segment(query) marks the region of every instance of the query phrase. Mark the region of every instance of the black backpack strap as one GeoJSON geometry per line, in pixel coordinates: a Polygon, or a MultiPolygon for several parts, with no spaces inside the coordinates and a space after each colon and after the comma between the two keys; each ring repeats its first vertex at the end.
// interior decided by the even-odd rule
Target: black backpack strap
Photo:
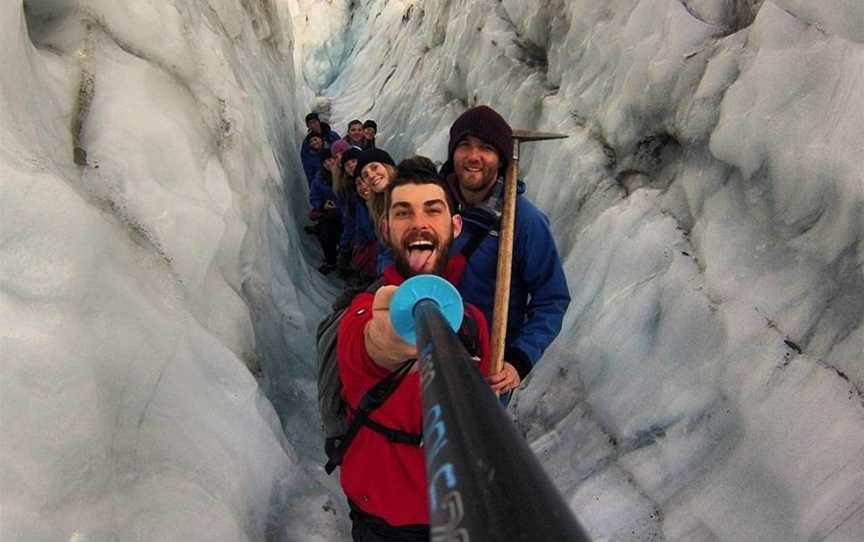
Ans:
{"type": "Polygon", "coordinates": [[[379,275],[379,277],[372,282],[365,290],[365,292],[374,294],[380,287],[384,285],[386,281],[383,275],[379,275]]]}
{"type": "Polygon", "coordinates": [[[480,345],[478,324],[470,314],[466,311],[462,324],[457,332],[457,336],[470,356],[480,356],[480,345]]]}
{"type": "Polygon", "coordinates": [[[383,276],[380,276],[367,286],[361,287],[350,287],[344,289],[332,304],[332,312],[338,312],[343,310],[349,306],[357,295],[361,293],[375,293],[379,288],[385,284],[385,280],[383,276]]]}
{"type": "Polygon", "coordinates": [[[489,232],[490,231],[482,228],[474,232],[474,233],[466,244],[462,247],[461,253],[465,259],[467,261],[478,247],[489,232]]]}
{"type": "MultiPolygon", "coordinates": [[[[382,379],[365,393],[353,415],[351,423],[345,435],[334,442],[330,442],[328,447],[332,447],[332,453],[328,451],[328,461],[325,467],[325,473],[330,474],[341,464],[345,453],[362,426],[366,426],[381,433],[391,441],[409,444],[414,444],[413,434],[387,428],[370,419],[370,415],[382,405],[395,391],[404,379],[417,359],[411,359],[382,379]],[[387,432],[377,431],[376,426],[386,431],[387,432]],[[395,435],[391,440],[388,433],[395,435]]],[[[418,445],[422,436],[417,436],[418,445]]]]}
{"type": "Polygon", "coordinates": [[[414,446],[420,446],[422,441],[422,434],[405,432],[400,430],[389,428],[376,422],[370,418],[367,418],[364,423],[365,426],[381,434],[391,442],[398,444],[404,444],[414,446]]]}

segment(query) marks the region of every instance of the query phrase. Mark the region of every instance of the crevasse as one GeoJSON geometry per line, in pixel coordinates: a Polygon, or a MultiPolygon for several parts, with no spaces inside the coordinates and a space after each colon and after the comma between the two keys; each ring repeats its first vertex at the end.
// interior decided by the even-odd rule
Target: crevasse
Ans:
{"type": "Polygon", "coordinates": [[[269,0],[166,2],[26,0],[0,10],[0,301],[2,369],[0,383],[0,531],[4,540],[348,540],[348,528],[338,482],[322,474],[312,371],[313,331],[336,289],[315,271],[318,255],[302,228],[307,206],[297,152],[305,112],[326,103],[332,124],[341,134],[350,118],[377,119],[380,144],[399,159],[418,152],[443,161],[449,124],[469,105],[490,103],[515,126],[565,132],[570,139],[528,147],[521,166],[530,196],[550,217],[574,297],[563,330],[510,410],[583,524],[597,540],[860,540],[864,534],[864,325],[863,188],[859,152],[864,145],[864,8],[853,2],[676,0],[548,1],[269,0]]]}

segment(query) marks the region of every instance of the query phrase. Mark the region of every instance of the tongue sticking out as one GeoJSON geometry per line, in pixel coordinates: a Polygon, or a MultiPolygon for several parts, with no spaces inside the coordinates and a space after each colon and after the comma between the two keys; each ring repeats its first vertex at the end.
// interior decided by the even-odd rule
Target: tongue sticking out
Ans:
{"type": "Polygon", "coordinates": [[[408,256],[408,262],[411,269],[414,273],[418,273],[422,272],[427,263],[431,258],[435,250],[427,249],[422,250],[416,249],[414,250],[410,250],[408,256]]]}

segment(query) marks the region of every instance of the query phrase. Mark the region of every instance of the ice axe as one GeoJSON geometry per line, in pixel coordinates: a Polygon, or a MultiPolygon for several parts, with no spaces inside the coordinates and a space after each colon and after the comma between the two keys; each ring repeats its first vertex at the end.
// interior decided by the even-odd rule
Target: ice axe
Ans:
{"type": "Polygon", "coordinates": [[[519,129],[515,129],[512,134],[513,142],[513,154],[509,161],[505,175],[504,196],[499,234],[499,242],[496,281],[496,292],[494,302],[491,337],[491,346],[492,362],[490,370],[491,374],[498,374],[503,368],[510,291],[517,187],[518,169],[521,142],[540,141],[568,138],[568,135],[519,129]]]}

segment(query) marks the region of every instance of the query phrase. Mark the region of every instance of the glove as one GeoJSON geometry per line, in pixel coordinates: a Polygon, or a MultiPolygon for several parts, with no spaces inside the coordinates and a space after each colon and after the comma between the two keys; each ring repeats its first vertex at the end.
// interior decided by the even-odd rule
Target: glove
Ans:
{"type": "Polygon", "coordinates": [[[321,219],[321,218],[324,213],[324,211],[320,209],[311,209],[309,212],[308,217],[311,221],[316,222],[321,219]]]}

